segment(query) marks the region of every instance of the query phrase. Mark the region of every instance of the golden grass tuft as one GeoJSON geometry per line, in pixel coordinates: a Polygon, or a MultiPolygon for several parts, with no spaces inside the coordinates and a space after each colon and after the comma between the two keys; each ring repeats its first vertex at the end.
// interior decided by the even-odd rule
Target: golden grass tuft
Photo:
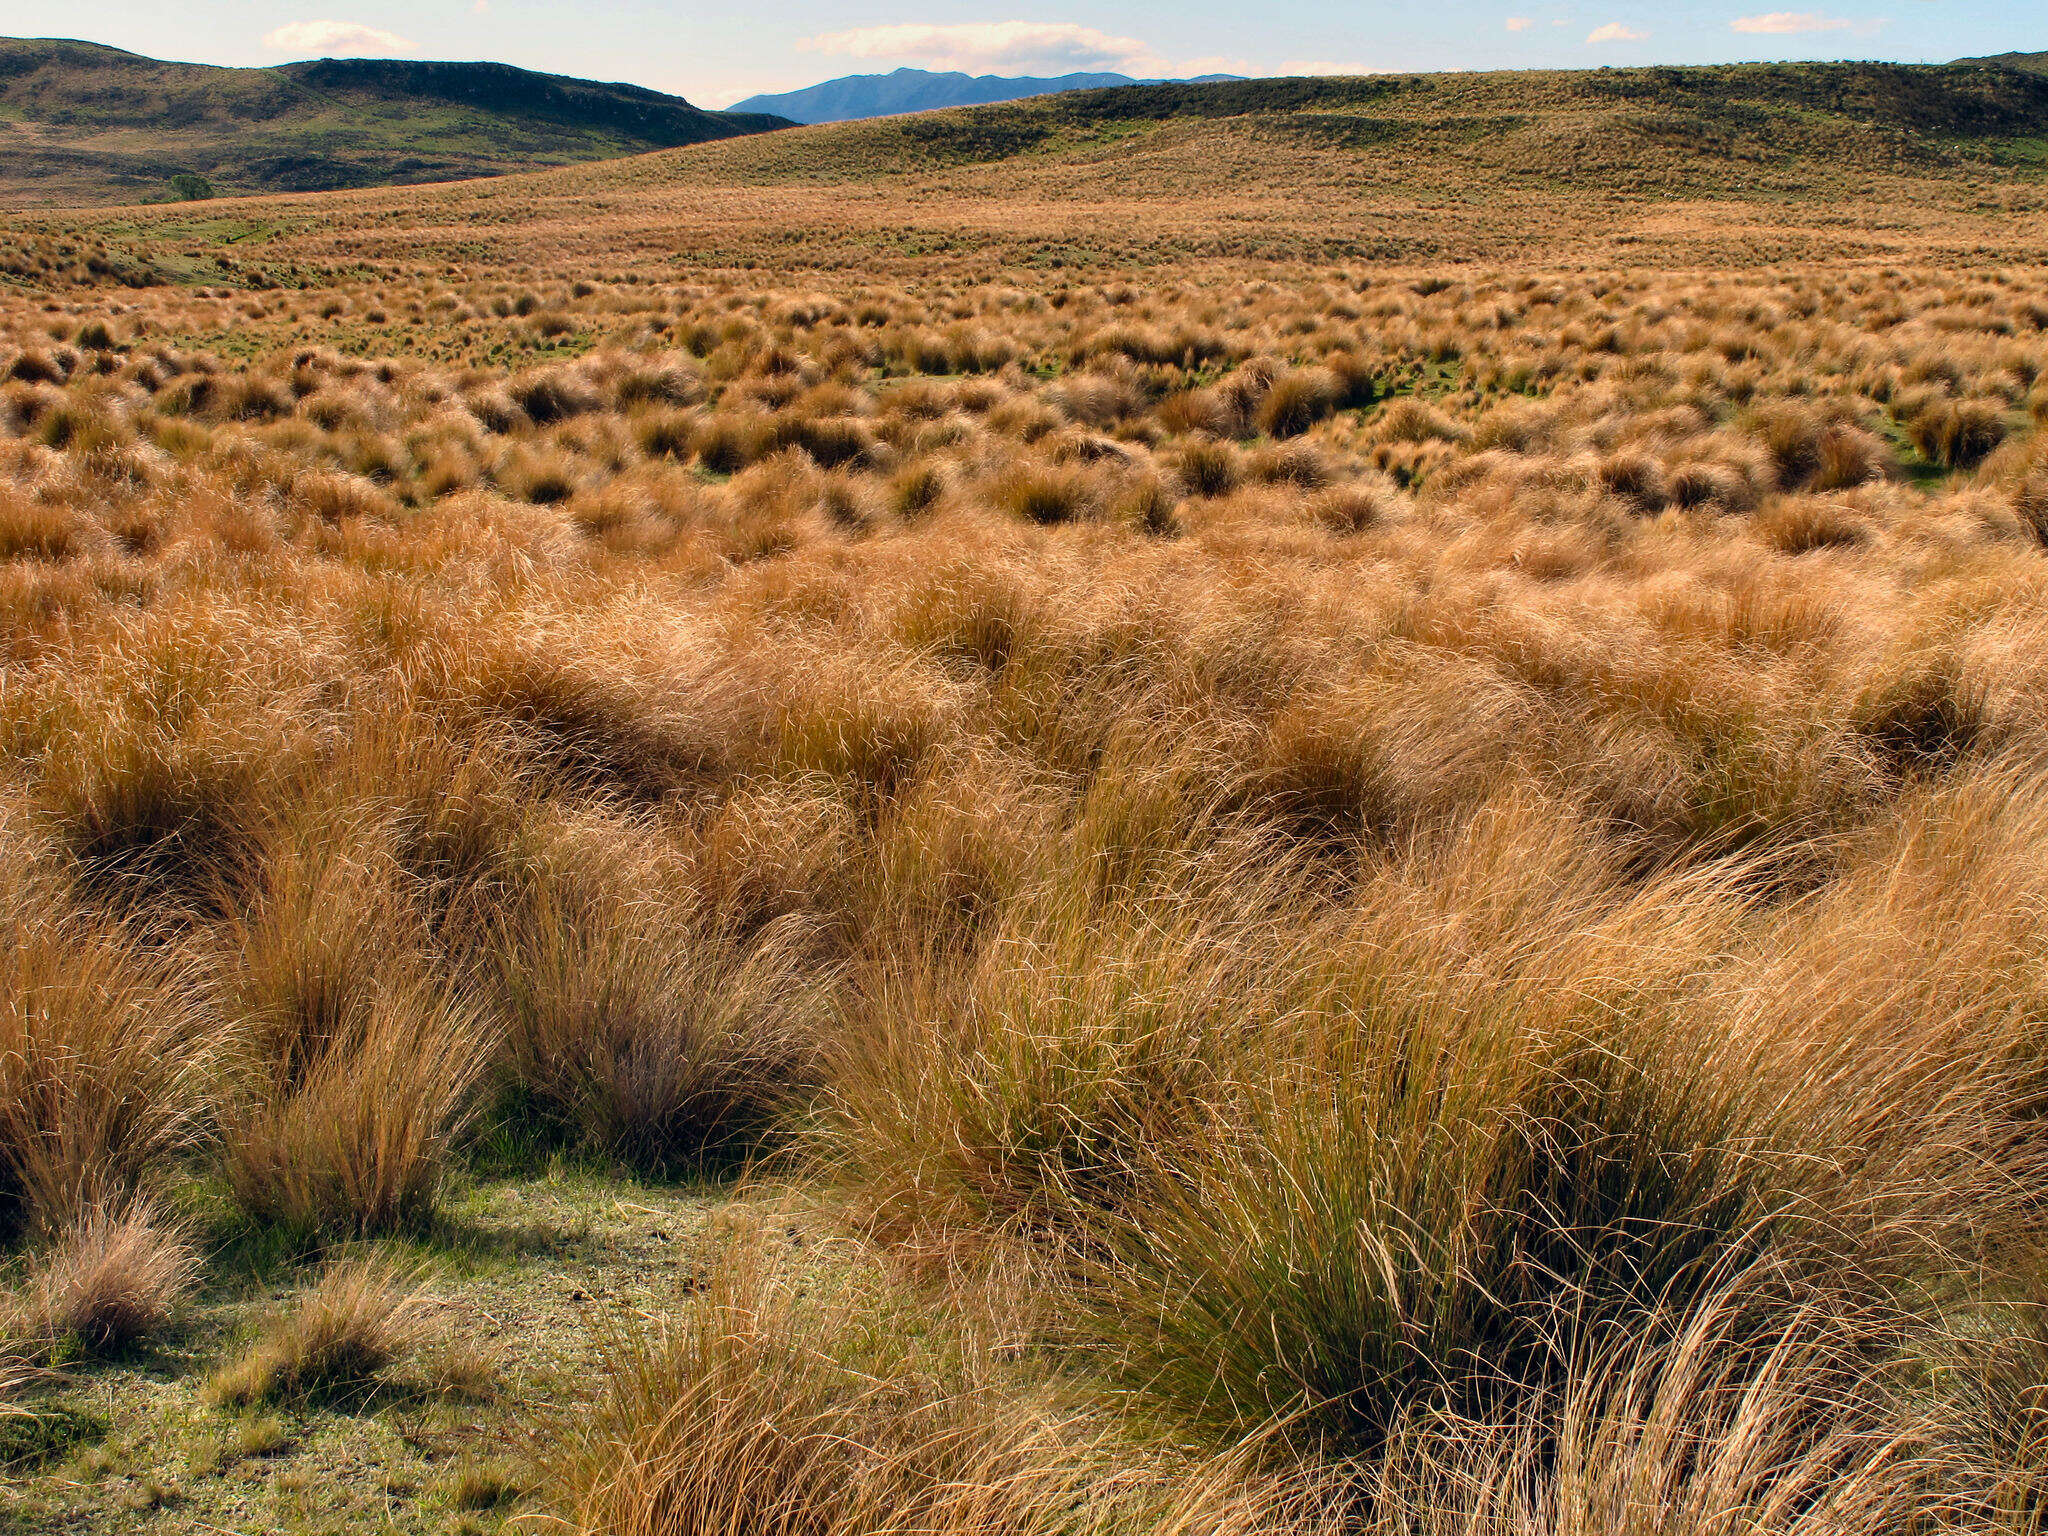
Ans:
{"type": "Polygon", "coordinates": [[[316,1281],[270,1319],[253,1348],[215,1374],[209,1386],[213,1400],[224,1406],[245,1407],[315,1398],[331,1400],[365,1397],[376,1389],[389,1370],[407,1360],[423,1343],[428,1299],[414,1273],[383,1259],[338,1259],[327,1266],[316,1281]]]}
{"type": "Polygon", "coordinates": [[[577,1456],[551,1479],[552,1528],[580,1532],[673,1532],[710,1529],[770,1529],[856,1536],[908,1529],[962,1535],[1062,1530],[1078,1510],[1106,1509],[1113,1502],[1055,1409],[1005,1394],[979,1352],[927,1351],[889,1327],[885,1300],[848,1281],[826,1298],[802,1299],[788,1279],[730,1263],[669,1330],[649,1337],[621,1337],[606,1362],[606,1402],[577,1433],[577,1456]]]}
{"type": "Polygon", "coordinates": [[[419,1227],[431,1216],[458,1132],[474,1106],[472,1092],[488,1066],[493,1040],[491,1025],[463,990],[425,971],[416,917],[393,892],[396,872],[381,862],[376,848],[342,842],[343,828],[316,824],[298,829],[292,846],[274,855],[269,878],[237,936],[242,980],[234,1005],[244,1024],[247,1086],[225,1112],[224,1173],[235,1200],[248,1215],[309,1238],[338,1239],[419,1227]]]}
{"type": "Polygon", "coordinates": [[[14,1326],[15,1334],[48,1343],[74,1339],[95,1350],[119,1350],[162,1335],[195,1285],[200,1259],[183,1233],[159,1210],[143,1201],[123,1208],[95,1207],[77,1216],[35,1255],[14,1326]]]}
{"type": "Polygon", "coordinates": [[[119,935],[100,932],[35,895],[11,899],[0,913],[0,1224],[55,1235],[100,1209],[120,1206],[132,1191],[147,1189],[199,1137],[213,1098],[213,1070],[220,1050],[219,1032],[200,999],[176,984],[159,963],[119,935]]]}
{"type": "Polygon", "coordinates": [[[638,877],[603,862],[631,854],[630,834],[595,825],[559,838],[546,857],[559,872],[541,876],[519,912],[493,940],[493,962],[507,1023],[507,1070],[532,1111],[570,1129],[582,1144],[654,1171],[673,1171],[744,1152],[785,1108],[800,1101],[816,1078],[824,984],[798,918],[767,926],[750,942],[740,942],[704,917],[676,872],[656,866],[638,877]]]}

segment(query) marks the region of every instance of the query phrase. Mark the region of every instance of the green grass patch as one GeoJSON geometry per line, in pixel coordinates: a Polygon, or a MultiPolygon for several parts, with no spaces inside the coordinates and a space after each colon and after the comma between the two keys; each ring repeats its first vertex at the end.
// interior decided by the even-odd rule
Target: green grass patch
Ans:
{"type": "Polygon", "coordinates": [[[29,1414],[0,1418],[0,1470],[15,1472],[33,1471],[104,1438],[110,1426],[100,1415],[61,1404],[34,1410],[29,1414]]]}

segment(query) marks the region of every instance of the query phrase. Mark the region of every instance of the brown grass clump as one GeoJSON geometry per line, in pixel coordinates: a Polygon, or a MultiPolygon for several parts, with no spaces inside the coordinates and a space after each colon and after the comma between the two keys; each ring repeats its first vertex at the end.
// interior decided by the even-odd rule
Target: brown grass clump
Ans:
{"type": "Polygon", "coordinates": [[[170,1323],[197,1279],[198,1255],[174,1225],[148,1203],[135,1203],[122,1210],[99,1207],[86,1211],[55,1236],[34,1259],[14,1328],[17,1335],[47,1341],[75,1339],[96,1350],[117,1350],[161,1334],[170,1323]]]}
{"type": "Polygon", "coordinates": [[[422,1344],[427,1298],[414,1274],[389,1262],[373,1258],[336,1260],[311,1285],[267,1324],[260,1339],[248,1353],[216,1374],[209,1389],[217,1403],[239,1407],[309,1398],[361,1397],[373,1391],[387,1371],[410,1356],[422,1344]]]}
{"type": "Polygon", "coordinates": [[[1315,369],[1288,373],[1275,380],[1257,406],[1255,419],[1259,429],[1276,438],[1290,438],[1308,431],[1334,409],[1340,397],[1340,387],[1336,378],[1325,370],[1315,369]]]}
{"type": "Polygon", "coordinates": [[[1840,490],[1882,477],[1891,459],[1883,443],[1846,416],[1842,410],[1804,402],[1776,404],[1753,412],[1748,427],[1768,453],[1776,469],[1778,483],[1783,489],[1840,490]]]}
{"type": "Polygon", "coordinates": [[[1844,1366],[1852,1338],[1812,1311],[1793,1312],[1794,1326],[1761,1348],[1741,1341],[1742,1307],[1710,1305],[1649,1340],[1620,1339],[1572,1365],[1570,1380],[1540,1423],[1523,1416],[1482,1423],[1453,1421],[1416,1426],[1368,1484],[1361,1530],[1402,1530],[1422,1510],[1421,1530],[1463,1533],[1534,1528],[1583,1534],[1638,1529],[1813,1535],[1910,1529],[1924,1516],[1916,1483],[1925,1469],[1894,1423],[1865,1403],[1843,1412],[1844,1366]]]}
{"type": "Polygon", "coordinates": [[[211,1064],[219,1049],[217,1033],[201,1002],[137,949],[27,897],[0,912],[0,1225],[53,1235],[149,1186],[198,1136],[210,1099],[211,1064]]]}
{"type": "Polygon", "coordinates": [[[828,1298],[802,1299],[789,1281],[740,1263],[728,1265],[669,1332],[618,1340],[608,1360],[605,1404],[578,1433],[578,1454],[554,1479],[552,1526],[566,1531],[658,1533],[718,1529],[761,1529],[849,1536],[909,1529],[948,1533],[1025,1533],[1066,1529],[1076,1509],[1110,1508],[1114,1492],[1071,1446],[1072,1432],[1047,1405],[1018,1401],[1002,1390],[985,1355],[930,1352],[890,1328],[883,1300],[850,1285],[828,1298]]]}
{"type": "Polygon", "coordinates": [[[1770,547],[1785,555],[1800,555],[1820,550],[1853,548],[1869,542],[1875,533],[1868,521],[1848,507],[1814,498],[1781,501],[1760,513],[1755,523],[1759,537],[1770,547]]]}
{"type": "Polygon", "coordinates": [[[61,561],[81,550],[80,523],[67,509],[17,494],[0,494],[0,561],[25,560],[61,561]]]}
{"type": "Polygon", "coordinates": [[[410,916],[391,893],[390,874],[350,861],[347,845],[335,851],[313,843],[277,859],[253,917],[238,936],[244,978],[236,1004],[248,1031],[250,1086],[226,1116],[225,1174],[239,1206],[251,1216],[314,1238],[359,1236],[417,1226],[431,1214],[455,1135],[472,1107],[471,1092],[489,1063],[492,1036],[484,1018],[459,991],[421,972],[410,916]]]}
{"type": "Polygon", "coordinates": [[[351,1236],[415,1228],[431,1216],[470,1091],[488,1063],[487,1034],[466,1007],[397,986],[356,1002],[342,1032],[325,1044],[310,1064],[277,1073],[255,1104],[230,1120],[226,1174],[237,1203],[249,1215],[313,1237],[351,1236]]]}
{"type": "Polygon", "coordinates": [[[1041,470],[1019,469],[1003,477],[992,489],[993,504],[1009,515],[1030,523],[1053,525],[1076,521],[1091,516],[1097,505],[1097,492],[1088,475],[1078,470],[1041,470]]]}
{"type": "Polygon", "coordinates": [[[1229,951],[1212,951],[1198,919],[1179,918],[1177,933],[1161,934],[1142,924],[1117,932],[1136,915],[1098,913],[1072,898],[992,944],[967,976],[947,983],[929,974],[880,978],[860,1047],[834,1073],[837,1125],[828,1144],[855,1175],[876,1228],[902,1237],[945,1241],[1042,1232],[1069,1224],[1076,1211],[1128,1192],[1148,1158],[1195,1131],[1204,1094],[1224,1068],[1215,1039],[1233,1008],[1229,951]]]}
{"type": "Polygon", "coordinates": [[[1227,443],[1197,441],[1190,444],[1180,452],[1176,465],[1178,473],[1192,495],[1208,498],[1220,497],[1235,489],[1242,474],[1237,454],[1227,443]]]}
{"type": "Polygon", "coordinates": [[[311,660],[260,651],[261,628],[248,614],[218,609],[146,618],[110,633],[94,667],[36,679],[41,694],[31,727],[40,756],[35,793],[91,876],[109,890],[159,893],[166,876],[184,896],[225,870],[240,851],[258,804],[281,788],[305,749],[310,678],[292,663],[311,660]]]}
{"type": "MultiPolygon", "coordinates": [[[[510,1075],[543,1115],[572,1129],[582,1143],[651,1170],[674,1170],[745,1149],[815,1078],[823,984],[799,927],[772,927],[748,944],[707,925],[656,868],[644,882],[613,876],[595,885],[596,868],[544,880],[494,946],[499,985],[509,1023],[506,1047],[510,1075]]],[[[555,856],[571,860],[616,857],[626,840],[593,826],[578,840],[565,839],[555,856]]]]}
{"type": "Polygon", "coordinates": [[[1309,516],[1319,526],[1336,535],[1355,535],[1384,524],[1399,512],[1403,502],[1396,487],[1382,478],[1374,477],[1334,488],[1311,500],[1308,507],[1309,516]]]}
{"type": "Polygon", "coordinates": [[[1924,456],[1944,468],[1954,470],[1975,468],[2007,438],[2006,406],[2003,400],[1976,398],[1956,400],[1939,396],[1911,406],[1903,403],[1905,432],[1924,456]]]}

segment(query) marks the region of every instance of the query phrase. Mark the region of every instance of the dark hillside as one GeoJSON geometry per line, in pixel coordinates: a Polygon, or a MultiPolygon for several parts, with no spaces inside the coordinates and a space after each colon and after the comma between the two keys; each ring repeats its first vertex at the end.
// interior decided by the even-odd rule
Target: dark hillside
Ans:
{"type": "Polygon", "coordinates": [[[225,193],[316,190],[466,178],[640,153],[785,126],[780,118],[703,111],[684,100],[632,85],[593,83],[492,64],[369,60],[320,60],[262,69],[232,69],[159,61],[81,41],[0,39],[0,198],[16,206],[145,200],[166,195],[172,175],[196,173],[225,193]]]}
{"type": "Polygon", "coordinates": [[[1975,59],[1958,61],[1963,63],[2017,69],[2038,72],[2048,72],[2048,51],[2032,52],[2015,52],[1975,59]]]}
{"type": "MultiPolygon", "coordinates": [[[[1039,162],[1080,156],[1093,166],[1160,154],[1195,181],[1245,175],[1246,161],[1218,153],[1226,146],[1289,145],[1366,154],[1376,177],[1445,185],[1607,185],[1619,190],[1703,194],[1764,179],[1785,192],[1821,192],[1871,172],[1965,172],[1972,166],[2006,166],[2026,174],[2048,167],[2048,73],[1996,63],[1946,65],[1812,64],[1188,82],[1088,91],[805,131],[721,154],[729,173],[777,179],[850,178],[1003,162],[1023,155],[1039,162]]],[[[1295,174],[1269,153],[1273,175],[1295,174]]]]}

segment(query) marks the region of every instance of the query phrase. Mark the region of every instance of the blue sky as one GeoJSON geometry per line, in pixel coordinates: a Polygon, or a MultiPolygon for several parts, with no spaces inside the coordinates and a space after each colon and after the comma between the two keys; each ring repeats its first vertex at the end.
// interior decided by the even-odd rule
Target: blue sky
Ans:
{"type": "Polygon", "coordinates": [[[1015,4],[849,3],[820,0],[633,0],[617,5],[554,0],[90,0],[0,0],[0,35],[84,37],[160,57],[251,66],[325,54],[491,59],[564,74],[641,83],[717,107],[753,92],[787,89],[848,73],[883,72],[901,65],[1007,75],[1107,68],[1146,75],[1320,73],[1853,57],[1927,61],[2011,50],[2048,49],[2048,4],[2040,0],[1760,0],[1437,0],[1429,5],[1378,0],[1123,0],[1049,8],[1015,4]]]}

